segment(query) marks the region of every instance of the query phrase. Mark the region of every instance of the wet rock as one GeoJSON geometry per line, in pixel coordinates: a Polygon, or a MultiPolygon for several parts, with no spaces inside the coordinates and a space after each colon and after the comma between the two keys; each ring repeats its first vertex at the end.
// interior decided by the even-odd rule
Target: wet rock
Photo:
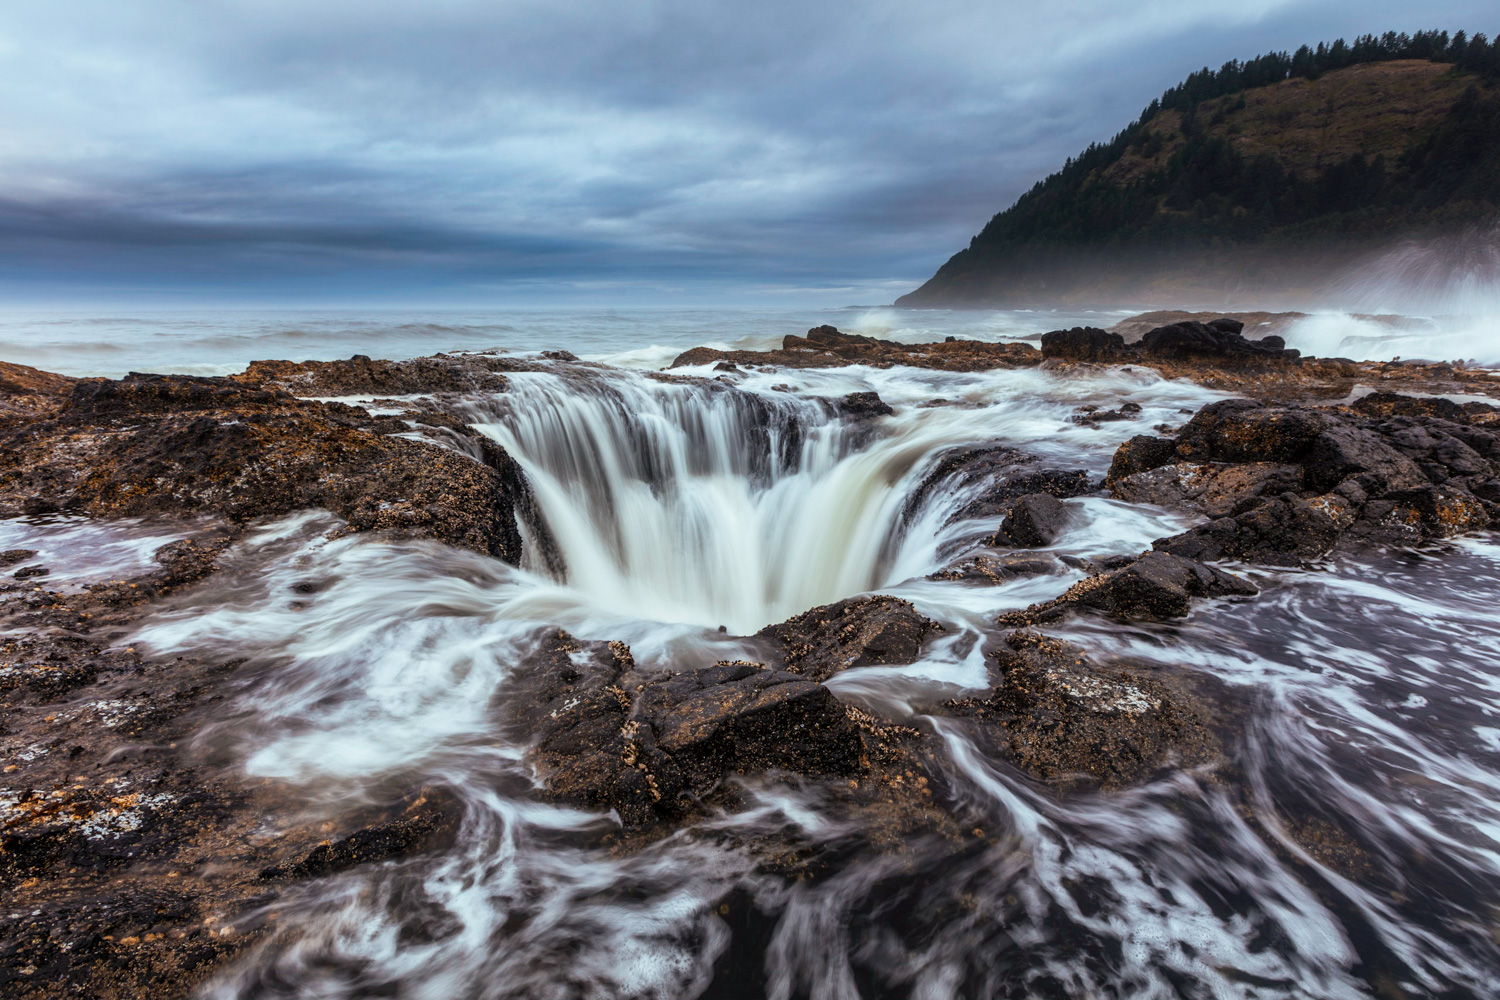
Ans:
{"type": "Polygon", "coordinates": [[[446,794],[428,790],[417,796],[397,818],[367,826],[345,837],[320,844],[298,860],[285,862],[263,869],[259,874],[262,880],[317,878],[361,865],[396,859],[439,848],[449,843],[457,828],[459,807],[457,802],[446,794]]]}
{"type": "Polygon", "coordinates": [[[1346,498],[1332,494],[1305,500],[1292,493],[1259,505],[1235,517],[1222,517],[1178,535],[1153,542],[1155,550],[1197,560],[1236,560],[1267,565],[1294,566],[1322,556],[1332,549],[1343,531],[1355,524],[1356,512],[1346,498]]]}
{"type": "Polygon", "coordinates": [[[997,620],[1001,626],[1029,628],[1039,623],[1056,621],[1077,608],[1090,608],[1123,618],[1148,619],[1179,617],[1187,614],[1193,599],[1229,596],[1251,596],[1259,591],[1248,581],[1190,558],[1163,551],[1152,551],[1119,564],[1122,560],[1105,560],[1102,571],[1074,585],[1058,598],[1000,615],[997,620]]]}
{"type": "Polygon", "coordinates": [[[1042,354],[1029,344],[1011,342],[1001,343],[955,340],[911,345],[860,335],[846,334],[831,326],[821,326],[808,331],[806,336],[787,335],[780,349],[769,351],[728,351],[704,347],[691,348],[674,359],[670,368],[728,363],[755,367],[763,371],[768,364],[791,368],[828,368],[859,364],[885,368],[898,365],[953,371],[980,371],[998,368],[1030,367],[1042,363],[1042,354]]]}
{"type": "Polygon", "coordinates": [[[1150,552],[1125,567],[1082,581],[1067,592],[1062,599],[1125,617],[1161,618],[1182,616],[1188,612],[1192,598],[1231,596],[1250,596],[1259,592],[1253,585],[1233,575],[1195,561],[1163,552],[1150,552]]]}
{"type": "Polygon", "coordinates": [[[1066,528],[1070,520],[1068,506],[1049,493],[1029,493],[1014,500],[996,538],[997,544],[1004,542],[1021,547],[1034,548],[1050,545],[1066,528]]]}
{"type": "Polygon", "coordinates": [[[1388,444],[1375,431],[1348,425],[1336,425],[1317,434],[1304,460],[1307,485],[1318,492],[1328,491],[1346,478],[1368,473],[1379,477],[1387,489],[1410,489],[1427,483],[1427,477],[1414,461],[1388,444]]]}
{"type": "Polygon", "coordinates": [[[1104,410],[1092,405],[1080,407],[1077,412],[1069,417],[1069,421],[1083,426],[1094,427],[1101,423],[1138,419],[1142,411],[1140,404],[1127,401],[1116,409],[1104,410]]]}
{"type": "Polygon", "coordinates": [[[1142,337],[1139,348],[1146,357],[1176,360],[1243,358],[1269,359],[1296,358],[1297,352],[1288,352],[1281,336],[1270,336],[1254,341],[1245,339],[1240,332],[1244,327],[1238,320],[1218,319],[1205,324],[1197,321],[1185,321],[1153,329],[1142,337]]]}
{"type": "Polygon", "coordinates": [[[853,392],[843,397],[840,403],[840,410],[844,415],[858,419],[863,419],[894,414],[893,408],[883,401],[875,391],[853,392]]]}
{"type": "Polygon", "coordinates": [[[399,361],[374,360],[364,355],[355,355],[348,359],[323,362],[253,361],[243,373],[230,378],[245,385],[281,390],[299,396],[396,396],[444,392],[500,392],[506,390],[507,382],[502,372],[508,369],[508,361],[491,356],[467,355],[443,355],[399,361]]]}
{"type": "Polygon", "coordinates": [[[1177,458],[1176,441],[1168,438],[1148,435],[1137,435],[1117,449],[1105,481],[1109,483],[1174,462],[1177,458]]]}
{"type": "Polygon", "coordinates": [[[1319,410],[1268,405],[1249,399],[1230,399],[1208,405],[1195,414],[1178,436],[1176,450],[1182,458],[1224,462],[1265,462],[1283,464],[1300,464],[1312,448],[1319,435],[1337,421],[1334,416],[1319,410]]]}
{"type": "Polygon", "coordinates": [[[1337,547],[1412,545],[1486,527],[1500,515],[1500,491],[1487,495],[1500,463],[1500,430],[1488,426],[1495,416],[1494,408],[1378,393],[1346,406],[1269,405],[1253,400],[1227,400],[1202,408],[1174,439],[1136,438],[1118,450],[1107,485],[1117,498],[1196,510],[1216,519],[1179,535],[1156,541],[1155,549],[1199,560],[1235,559],[1272,565],[1293,565],[1323,556],[1337,547]]]}
{"type": "Polygon", "coordinates": [[[1015,579],[1030,576],[1061,574],[1068,568],[1062,559],[1043,554],[1017,554],[998,555],[982,554],[969,557],[944,569],[928,575],[927,579],[937,581],[959,581],[992,584],[999,584],[1015,579]]]}
{"type": "Polygon", "coordinates": [[[37,550],[25,549],[14,549],[10,550],[0,551],[0,567],[8,567],[29,560],[38,554],[37,550]]]}
{"type": "Polygon", "coordinates": [[[53,509],[106,517],[214,513],[234,522],[317,507],[333,510],[356,530],[390,530],[431,537],[514,561],[520,558],[521,535],[517,519],[530,498],[522,473],[497,446],[483,451],[484,461],[428,444],[377,433],[367,412],[354,407],[298,400],[278,390],[252,387],[230,379],[140,375],[120,380],[83,380],[74,384],[66,401],[49,417],[0,425],[0,516],[35,510],[40,502],[53,509]]]}
{"type": "Polygon", "coordinates": [[[1197,510],[1214,517],[1222,517],[1242,512],[1256,505],[1263,497],[1279,495],[1301,487],[1302,470],[1297,466],[1268,463],[1248,463],[1237,465],[1218,463],[1176,463],[1114,479],[1111,485],[1112,494],[1125,501],[1197,510]]]}
{"type": "Polygon", "coordinates": [[[987,728],[1013,763],[1044,781],[1068,781],[1080,779],[1108,789],[1138,782],[1168,764],[1197,764],[1214,758],[1218,748],[1206,724],[1209,716],[1201,701],[1179,686],[1169,685],[1138,670],[1094,665],[1080,647],[1029,630],[1009,633],[1004,647],[993,654],[993,694],[986,699],[965,699],[947,703],[942,709],[977,721],[982,732],[987,728]]]}
{"type": "Polygon", "coordinates": [[[1415,489],[1394,491],[1386,494],[1385,499],[1393,502],[1396,509],[1408,509],[1416,512],[1421,522],[1424,536],[1434,538],[1445,538],[1489,527],[1491,521],[1480,500],[1468,492],[1443,485],[1426,485],[1415,489]]]}
{"type": "Polygon", "coordinates": [[[772,642],[786,670],[820,682],[851,667],[884,664],[907,664],[916,662],[926,639],[942,627],[916,611],[908,601],[879,594],[872,597],[856,597],[812,609],[759,631],[757,637],[772,642]]]}
{"type": "Polygon", "coordinates": [[[1116,360],[1126,353],[1126,346],[1121,335],[1090,327],[1076,327],[1071,329],[1054,331],[1041,335],[1041,352],[1044,357],[1088,361],[1116,360]]]}
{"type": "Polygon", "coordinates": [[[533,757],[549,797],[588,808],[613,809],[631,830],[683,815],[730,774],[782,769],[809,775],[850,774],[859,769],[862,746],[858,732],[841,705],[826,688],[796,674],[748,662],[725,662],[706,669],[646,678],[638,677],[628,649],[619,643],[583,643],[559,631],[545,637],[531,668],[531,688],[525,711],[509,720],[535,739],[533,757]]]}
{"type": "Polygon", "coordinates": [[[22,580],[46,576],[50,574],[50,569],[44,566],[38,565],[23,567],[12,574],[15,579],[22,580]]]}

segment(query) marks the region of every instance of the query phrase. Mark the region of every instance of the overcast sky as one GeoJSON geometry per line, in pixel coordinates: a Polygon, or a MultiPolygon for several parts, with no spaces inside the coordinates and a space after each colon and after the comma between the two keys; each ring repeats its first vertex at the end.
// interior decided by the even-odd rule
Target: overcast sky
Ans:
{"type": "Polygon", "coordinates": [[[0,299],[40,303],[89,300],[476,303],[835,304],[887,302],[920,282],[1026,188],[1091,141],[1107,139],[1162,90],[1199,66],[1341,35],[1435,27],[1493,32],[1500,24],[1492,3],[1246,0],[971,2],[964,0],[758,0],[740,3],[612,0],[10,0],[0,7],[0,299]]]}

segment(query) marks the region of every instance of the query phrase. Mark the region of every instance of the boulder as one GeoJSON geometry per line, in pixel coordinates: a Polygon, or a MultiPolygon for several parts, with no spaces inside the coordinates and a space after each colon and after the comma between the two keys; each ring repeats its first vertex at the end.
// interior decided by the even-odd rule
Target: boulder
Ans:
{"type": "Polygon", "coordinates": [[[907,664],[916,662],[926,639],[942,627],[916,611],[908,601],[884,595],[852,598],[811,609],[778,624],[767,626],[755,635],[771,642],[786,670],[819,682],[852,667],[886,664],[907,664]]]}
{"type": "Polygon", "coordinates": [[[1233,319],[1219,319],[1206,324],[1195,321],[1183,321],[1154,329],[1144,335],[1140,342],[1140,349],[1147,357],[1173,360],[1210,359],[1279,359],[1289,355],[1295,357],[1297,352],[1287,352],[1282,337],[1269,336],[1257,341],[1246,340],[1240,333],[1244,325],[1233,319]]]}
{"type": "Polygon", "coordinates": [[[1128,476],[1160,467],[1174,462],[1177,458],[1176,441],[1169,438],[1146,435],[1136,435],[1119,447],[1114,455],[1105,483],[1110,483],[1128,476]]]}
{"type": "Polygon", "coordinates": [[[1192,598],[1228,596],[1251,596],[1258,592],[1254,586],[1238,577],[1195,561],[1167,553],[1154,551],[1144,555],[1129,565],[1082,581],[1066,592],[1061,600],[1131,618],[1153,618],[1178,617],[1187,614],[1192,598]]]}
{"type": "Polygon", "coordinates": [[[1090,327],[1076,327],[1071,329],[1054,331],[1041,335],[1041,352],[1044,357],[1091,361],[1117,360],[1128,351],[1121,335],[1090,327]]]}
{"type": "Polygon", "coordinates": [[[1017,498],[1013,503],[996,536],[996,544],[1008,543],[1019,547],[1034,548],[1050,545],[1066,528],[1070,518],[1068,506],[1049,493],[1030,493],[1017,498]]]}
{"type": "Polygon", "coordinates": [[[864,391],[851,393],[843,397],[840,403],[840,412],[847,416],[857,419],[864,419],[894,414],[893,408],[882,400],[875,391],[864,391]]]}
{"type": "Polygon", "coordinates": [[[1319,434],[1339,421],[1335,416],[1318,410],[1290,407],[1271,406],[1249,399],[1229,399],[1205,406],[1184,426],[1177,439],[1177,451],[1183,458],[1204,461],[1300,464],[1311,449],[1319,434]]]}

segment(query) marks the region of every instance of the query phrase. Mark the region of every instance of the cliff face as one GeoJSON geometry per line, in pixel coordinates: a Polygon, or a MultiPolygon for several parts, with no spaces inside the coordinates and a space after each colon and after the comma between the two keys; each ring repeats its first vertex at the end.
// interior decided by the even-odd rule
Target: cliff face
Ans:
{"type": "Polygon", "coordinates": [[[1491,74],[1426,59],[1399,59],[1346,66],[1311,78],[1294,77],[1172,107],[1153,106],[1108,144],[1093,146],[999,214],[925,285],[897,301],[906,306],[1025,305],[1066,303],[1128,304],[1169,298],[1289,301],[1315,294],[1331,275],[1400,238],[1450,233],[1485,222],[1500,210],[1500,90],[1491,74]]]}

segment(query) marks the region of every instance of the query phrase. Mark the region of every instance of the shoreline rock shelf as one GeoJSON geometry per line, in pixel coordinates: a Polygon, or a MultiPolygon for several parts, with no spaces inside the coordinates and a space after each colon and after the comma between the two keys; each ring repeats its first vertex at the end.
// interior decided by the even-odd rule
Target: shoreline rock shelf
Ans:
{"type": "MultiPolygon", "coordinates": [[[[538,633],[536,648],[489,711],[498,732],[528,747],[543,798],[617,816],[598,828],[622,852],[746,803],[745,782],[814,783],[891,839],[935,830],[957,843],[971,837],[951,814],[941,727],[958,726],[1002,759],[1057,791],[1124,788],[1171,767],[1211,766],[1224,754],[1226,718],[1198,677],[1107,657],[1040,630],[1079,615],[1127,621],[1182,618],[1198,600],[1252,600],[1259,590],[1237,570],[1302,565],[1350,550],[1427,545],[1500,522],[1500,407],[1382,391],[1344,402],[1357,379],[1456,393],[1480,377],[1457,368],[1398,369],[1298,357],[1274,337],[1247,341],[1234,321],[1182,321],[1146,332],[1137,345],[1087,327],[1044,335],[1041,347],[959,341],[911,346],[820,327],[769,352],[685,351],[672,367],[712,364],[731,382],[747,367],[913,366],[954,371],[1047,365],[1149,364],[1169,375],[1262,390],[1205,406],[1173,434],[1139,435],[1121,445],[1102,484],[997,443],[945,454],[903,508],[903,525],[935,490],[974,496],[954,516],[990,526],[930,580],[993,583],[1084,568],[1090,575],[1052,600],[996,614],[982,642],[990,690],[913,706],[917,717],[887,718],[837,679],[851,670],[916,664],[952,631],[894,595],[860,595],[806,610],[741,639],[754,655],[697,669],[641,669],[626,643],[580,640],[555,627],[538,633]],[[1077,497],[1101,492],[1118,501],[1170,508],[1204,520],[1142,553],[1093,562],[1046,552],[1077,514],[1077,497]]],[[[331,510],[347,530],[426,538],[519,564],[524,538],[546,545],[546,529],[521,466],[455,415],[464,393],[506,393],[509,373],[583,364],[560,354],[545,362],[469,354],[402,361],[260,362],[228,379],[134,374],[122,379],[77,379],[0,363],[0,516],[196,517],[194,535],[156,549],[153,569],[122,580],[52,590],[36,549],[0,551],[9,578],[0,588],[0,692],[5,742],[28,750],[8,767],[0,796],[0,870],[12,881],[12,916],[0,918],[0,983],[26,997],[76,992],[180,997],[275,929],[249,916],[301,881],[444,848],[463,819],[452,789],[414,788],[316,825],[280,819],[273,835],[250,836],[272,816],[296,814],[275,783],[254,783],[192,748],[193,733],[264,666],[145,657],[114,642],[161,601],[211,578],[248,526],[311,507],[331,510]],[[397,415],[304,397],[379,395],[397,415]],[[183,875],[213,858],[214,879],[183,875]]],[[[877,422],[894,412],[875,392],[855,392],[836,403],[845,420],[877,422]]],[[[797,849],[752,843],[768,870],[806,873],[797,849]]],[[[1081,424],[1131,418],[1124,410],[1083,413],[1081,424]]]]}

